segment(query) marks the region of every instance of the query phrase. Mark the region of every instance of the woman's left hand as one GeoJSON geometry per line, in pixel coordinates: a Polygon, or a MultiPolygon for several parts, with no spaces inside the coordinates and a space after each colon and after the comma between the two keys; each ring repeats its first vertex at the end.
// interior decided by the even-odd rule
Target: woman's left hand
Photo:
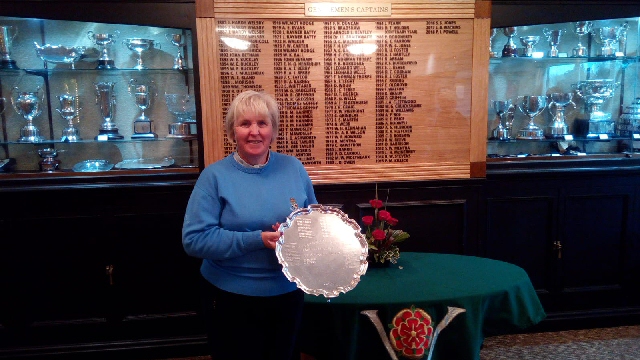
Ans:
{"type": "Polygon", "coordinates": [[[282,235],[282,233],[277,231],[273,231],[275,232],[262,232],[261,237],[262,235],[262,240],[266,248],[273,249],[277,248],[276,247],[276,243],[282,235]]]}

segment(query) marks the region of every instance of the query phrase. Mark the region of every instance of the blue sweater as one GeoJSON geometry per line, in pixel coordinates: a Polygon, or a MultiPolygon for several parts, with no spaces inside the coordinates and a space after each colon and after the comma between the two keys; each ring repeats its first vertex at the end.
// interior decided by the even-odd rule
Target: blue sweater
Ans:
{"type": "Polygon", "coordinates": [[[311,181],[301,162],[294,157],[272,151],[268,162],[263,168],[252,168],[239,164],[231,155],[205,168],[198,179],[188,202],[182,232],[184,249],[189,255],[203,259],[201,273],[209,282],[228,292],[253,296],[270,296],[282,294],[296,289],[295,283],[289,282],[283,273],[274,251],[265,247],[261,237],[261,231],[273,231],[272,226],[278,222],[283,223],[292,211],[292,197],[300,208],[317,203],[311,181]]]}

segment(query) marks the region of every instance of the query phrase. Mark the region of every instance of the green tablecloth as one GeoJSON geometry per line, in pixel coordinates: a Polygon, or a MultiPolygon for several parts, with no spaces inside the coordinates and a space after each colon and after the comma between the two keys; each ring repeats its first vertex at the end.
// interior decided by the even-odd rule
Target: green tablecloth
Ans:
{"type": "Polygon", "coordinates": [[[321,359],[391,359],[371,321],[365,315],[359,314],[363,310],[378,310],[378,315],[385,327],[399,311],[413,305],[426,311],[432,317],[434,329],[446,313],[448,306],[464,308],[466,312],[458,315],[440,334],[436,342],[433,360],[468,360],[479,359],[480,350],[486,331],[504,333],[533,325],[541,321],[546,315],[528,276],[524,270],[512,264],[484,258],[445,254],[404,252],[397,263],[388,268],[370,268],[353,290],[332,299],[321,296],[306,295],[302,337],[302,351],[321,359]]]}

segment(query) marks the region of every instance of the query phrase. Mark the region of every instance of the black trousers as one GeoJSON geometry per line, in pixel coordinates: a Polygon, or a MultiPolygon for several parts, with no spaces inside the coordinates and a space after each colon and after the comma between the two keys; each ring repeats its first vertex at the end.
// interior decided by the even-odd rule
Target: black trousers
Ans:
{"type": "Polygon", "coordinates": [[[299,359],[298,341],[302,318],[302,312],[304,301],[304,293],[299,289],[295,291],[281,295],[264,297],[258,296],[247,296],[223,291],[202,278],[202,313],[206,328],[211,356],[213,360],[294,360],[299,359]]]}

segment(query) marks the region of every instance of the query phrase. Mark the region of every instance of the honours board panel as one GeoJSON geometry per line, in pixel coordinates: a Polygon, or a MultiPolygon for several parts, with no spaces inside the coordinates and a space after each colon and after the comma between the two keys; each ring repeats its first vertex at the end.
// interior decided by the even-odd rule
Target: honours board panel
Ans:
{"type": "MultiPolygon", "coordinates": [[[[216,21],[219,74],[220,117],[224,118],[228,106],[237,94],[246,90],[266,91],[275,97],[281,108],[280,135],[273,149],[299,158],[309,170],[350,166],[373,166],[381,164],[392,167],[405,168],[422,164],[469,164],[473,25],[473,19],[397,20],[267,20],[225,19],[216,21]]],[[[224,138],[224,153],[229,154],[236,146],[224,138]]]]}

